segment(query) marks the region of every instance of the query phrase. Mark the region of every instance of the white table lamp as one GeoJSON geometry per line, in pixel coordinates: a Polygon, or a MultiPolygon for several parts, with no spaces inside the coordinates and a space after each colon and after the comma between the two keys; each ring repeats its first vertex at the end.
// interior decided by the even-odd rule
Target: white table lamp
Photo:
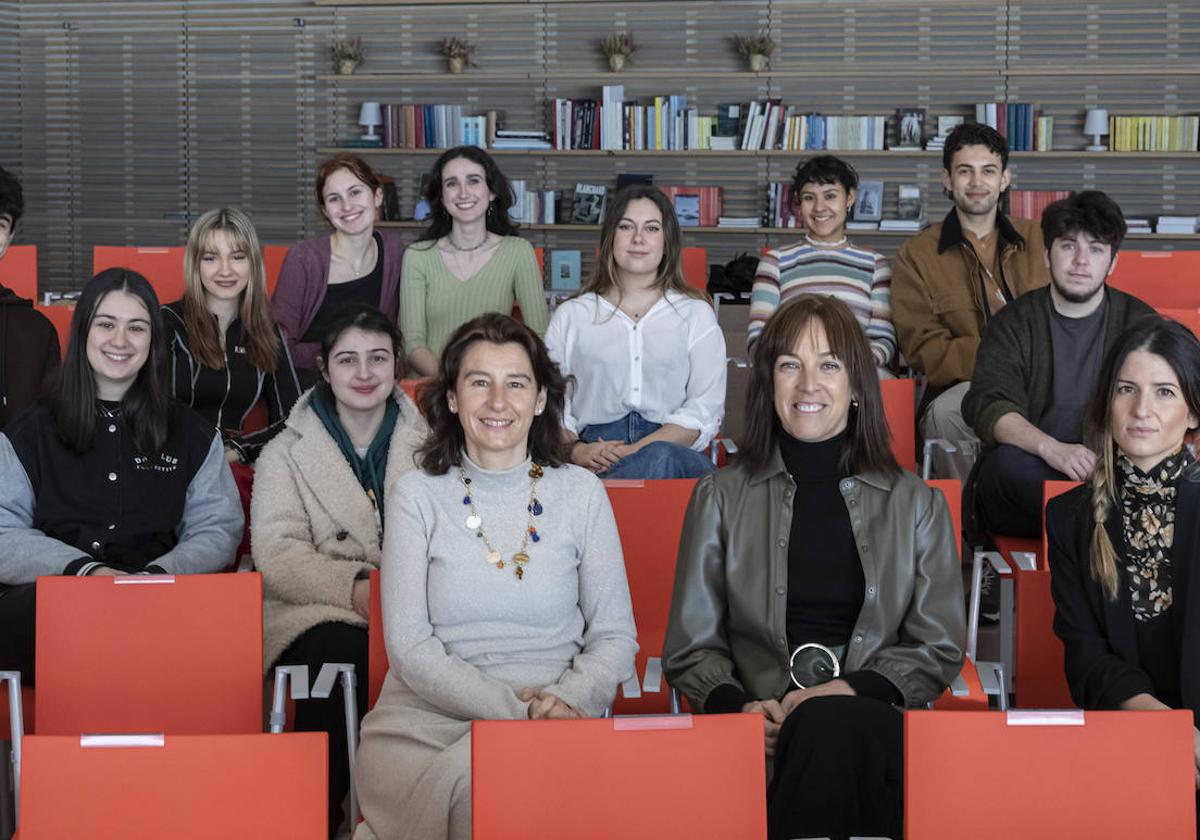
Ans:
{"type": "Polygon", "coordinates": [[[379,139],[373,128],[377,125],[382,125],[382,115],[380,103],[369,101],[362,103],[358,123],[367,130],[362,137],[363,140],[374,140],[379,139]]]}
{"type": "Polygon", "coordinates": [[[1101,136],[1109,134],[1108,113],[1106,109],[1088,109],[1083,134],[1092,136],[1093,144],[1086,147],[1086,151],[1107,151],[1107,146],[1101,142],[1101,136]]]}

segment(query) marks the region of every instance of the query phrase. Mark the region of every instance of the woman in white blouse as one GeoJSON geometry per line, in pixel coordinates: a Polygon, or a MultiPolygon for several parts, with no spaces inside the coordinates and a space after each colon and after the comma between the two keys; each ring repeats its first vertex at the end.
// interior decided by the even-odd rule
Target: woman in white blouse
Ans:
{"type": "Polygon", "coordinates": [[[580,293],[557,308],[546,333],[547,348],[564,373],[575,379],[563,420],[572,442],[571,461],[607,478],[694,478],[713,470],[704,452],[719,429],[724,414],[726,347],[716,316],[705,294],[686,285],[682,274],[680,229],[671,202],[655,188],[636,184],[619,191],[606,210],[595,272],[580,293]]]}

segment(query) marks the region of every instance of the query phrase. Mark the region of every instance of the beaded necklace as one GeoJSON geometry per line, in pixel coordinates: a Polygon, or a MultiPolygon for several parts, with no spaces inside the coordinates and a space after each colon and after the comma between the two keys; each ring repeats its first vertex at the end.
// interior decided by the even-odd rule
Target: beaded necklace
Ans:
{"type": "MultiPolygon", "coordinates": [[[[528,518],[520,547],[509,560],[515,567],[515,575],[518,580],[523,579],[525,566],[530,560],[527,550],[530,540],[536,543],[540,540],[540,535],[534,525],[534,517],[542,515],[543,509],[536,495],[537,482],[544,474],[541,466],[535,463],[530,466],[528,474],[531,480],[529,501],[527,505],[528,518]]],[[[465,520],[465,524],[468,529],[475,531],[475,535],[482,540],[486,548],[485,561],[499,569],[503,569],[506,564],[502,555],[490,542],[483,529],[481,516],[477,512],[471,492],[471,479],[466,474],[465,470],[459,466],[459,477],[465,491],[462,503],[469,508],[469,513],[465,520]]]]}

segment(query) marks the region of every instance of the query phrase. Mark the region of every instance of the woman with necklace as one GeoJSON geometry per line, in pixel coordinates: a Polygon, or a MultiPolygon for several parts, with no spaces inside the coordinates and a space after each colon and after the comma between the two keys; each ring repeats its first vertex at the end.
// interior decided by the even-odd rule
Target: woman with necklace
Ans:
{"type": "Polygon", "coordinates": [[[1150,315],[1128,329],[1107,354],[1085,421],[1089,442],[1099,455],[1091,481],[1051,501],[1045,512],[1052,594],[1055,605],[1054,631],[1064,643],[1066,677],[1073,700],[1083,708],[1143,711],[1186,709],[1192,712],[1196,786],[1200,791],[1200,681],[1200,470],[1186,442],[1200,424],[1200,341],[1182,324],[1150,315]]]}
{"type": "Polygon", "coordinates": [[[342,153],[323,162],[316,173],[316,198],[322,214],[334,231],[294,245],[286,255],[272,301],[273,315],[284,329],[293,360],[305,388],[319,382],[318,353],[322,340],[339,309],[354,303],[376,306],[395,322],[397,315],[400,272],[404,247],[398,232],[375,230],[376,217],[383,200],[382,180],[360,157],[342,153]]]}
{"type": "MultiPolygon", "coordinates": [[[[369,573],[380,565],[387,489],[402,475],[414,467],[413,454],[428,430],[416,407],[395,383],[402,372],[402,342],[393,322],[375,307],[361,304],[345,308],[330,324],[318,357],[324,382],[300,398],[279,435],[264,450],[258,462],[252,505],[253,555],[264,585],[264,659],[268,673],[277,665],[307,665],[314,672],[325,662],[353,662],[360,686],[367,685],[369,573]]],[[[343,820],[341,804],[349,788],[343,698],[338,687],[330,697],[297,702],[296,730],[328,732],[329,831],[332,838],[343,820]]],[[[359,719],[366,713],[366,691],[359,692],[359,719]]]]}
{"type": "Polygon", "coordinates": [[[158,300],[148,281],[136,272],[114,267],[96,275],[84,287],[74,313],[60,382],[52,398],[17,415],[0,434],[0,668],[19,670],[27,684],[34,684],[36,577],[52,575],[107,575],[216,573],[229,566],[242,535],[243,514],[218,431],[198,414],[170,398],[166,380],[166,348],[158,300]]]}
{"type": "Polygon", "coordinates": [[[461,146],[446,151],[435,162],[425,195],[431,209],[431,223],[406,254],[403,265],[400,298],[401,321],[410,365],[422,377],[437,374],[438,358],[450,335],[463,323],[485,312],[511,313],[515,301],[520,307],[522,320],[538,335],[544,334],[549,317],[539,268],[532,245],[517,235],[517,229],[507,214],[513,202],[509,183],[491,156],[475,146],[461,146]]]}
{"type": "Polygon", "coordinates": [[[448,341],[436,375],[420,398],[432,432],[418,454],[419,469],[400,477],[388,496],[381,593],[386,647],[391,667],[376,706],[364,719],[355,782],[364,819],[354,836],[359,840],[462,840],[471,836],[470,729],[472,720],[598,717],[614,697],[618,684],[631,675],[637,645],[620,543],[611,507],[602,483],[587,471],[567,463],[561,427],[565,382],[535,333],[510,317],[492,312],[462,325],[448,341]]]}
{"type": "Polygon", "coordinates": [[[724,413],[726,378],[726,346],[712,306],[704,294],[686,284],[682,275],[680,230],[671,202],[653,186],[633,185],[618,192],[607,209],[601,231],[601,243],[593,275],[580,293],[557,308],[546,335],[548,350],[564,374],[575,379],[563,420],[573,462],[607,478],[654,479],[698,477],[714,469],[704,451],[719,430],[724,413]]]}
{"type": "Polygon", "coordinates": [[[846,220],[856,198],[858,175],[851,166],[833,155],[819,155],[798,166],[792,181],[794,200],[806,232],[803,240],[790,246],[770,250],[760,259],[752,291],[747,339],[751,357],[765,323],[782,304],[802,293],[836,296],[850,307],[867,337],[879,376],[890,379],[897,345],[891,310],[891,268],[885,256],[853,244],[846,237],[846,220]]]}
{"type": "Polygon", "coordinates": [[[237,209],[227,208],[206,212],[192,227],[185,250],[185,290],[183,299],[162,307],[171,361],[171,390],[176,399],[192,407],[222,432],[227,460],[233,463],[252,463],[265,445],[283,428],[283,423],[300,394],[300,385],[281,330],[271,319],[266,295],[262,253],[251,219],[237,209]],[[250,434],[242,434],[243,422],[261,398],[267,404],[268,427],[250,434]]]}

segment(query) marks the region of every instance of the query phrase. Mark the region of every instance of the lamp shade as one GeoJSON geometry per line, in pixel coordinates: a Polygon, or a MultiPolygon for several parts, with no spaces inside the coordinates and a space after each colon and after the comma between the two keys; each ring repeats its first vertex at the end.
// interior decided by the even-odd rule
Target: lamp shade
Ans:
{"type": "Polygon", "coordinates": [[[375,125],[382,125],[382,119],[381,108],[379,102],[368,101],[362,103],[358,122],[361,125],[368,128],[375,125]]]}
{"type": "Polygon", "coordinates": [[[1083,134],[1088,135],[1107,135],[1109,132],[1109,119],[1107,109],[1092,109],[1087,111],[1083,134]]]}

